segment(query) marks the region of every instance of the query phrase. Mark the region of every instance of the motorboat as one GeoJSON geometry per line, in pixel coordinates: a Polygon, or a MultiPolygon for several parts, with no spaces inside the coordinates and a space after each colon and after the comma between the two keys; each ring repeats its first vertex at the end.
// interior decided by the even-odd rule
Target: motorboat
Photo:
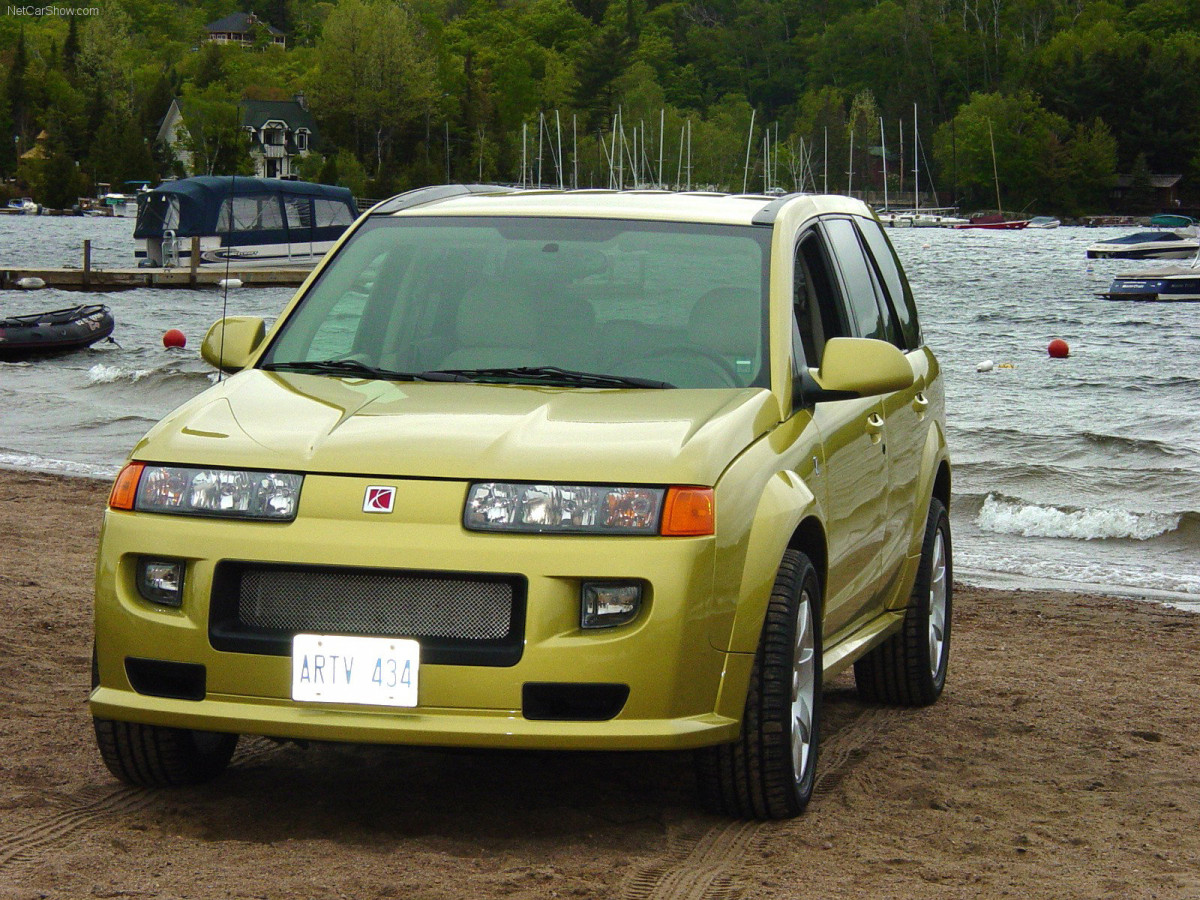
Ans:
{"type": "Polygon", "coordinates": [[[1029,220],[1008,218],[1000,214],[989,214],[985,215],[973,216],[966,222],[952,226],[957,229],[1021,230],[1029,226],[1029,220]]]}
{"type": "Polygon", "coordinates": [[[115,323],[108,306],[93,304],[0,319],[0,359],[8,360],[84,348],[106,338],[112,333],[115,323]]]}
{"type": "Polygon", "coordinates": [[[1060,227],[1062,223],[1058,218],[1047,216],[1035,216],[1028,221],[1027,228],[1050,229],[1060,227]]]}
{"type": "Polygon", "coordinates": [[[1087,258],[1156,259],[1185,259],[1195,256],[1200,243],[1195,226],[1174,230],[1144,231],[1095,243],[1088,247],[1086,253],[1087,258]]]}
{"type": "Polygon", "coordinates": [[[133,218],[137,215],[137,199],[136,195],[109,192],[98,199],[103,209],[107,210],[106,214],[111,216],[133,218]]]}
{"type": "Polygon", "coordinates": [[[198,247],[198,266],[212,265],[313,267],[359,215],[354,199],[348,188],[288,180],[234,176],[200,176],[169,182],[138,196],[138,214],[133,238],[144,243],[134,251],[140,267],[190,266],[194,238],[198,247]]]}
{"type": "Polygon", "coordinates": [[[1163,302],[1200,302],[1200,268],[1175,266],[1158,268],[1130,274],[1122,274],[1114,277],[1108,291],[1097,294],[1102,298],[1112,300],[1163,302]]]}
{"type": "Polygon", "coordinates": [[[41,206],[28,197],[17,199],[10,199],[4,209],[7,214],[25,214],[36,215],[41,212],[41,206]]]}

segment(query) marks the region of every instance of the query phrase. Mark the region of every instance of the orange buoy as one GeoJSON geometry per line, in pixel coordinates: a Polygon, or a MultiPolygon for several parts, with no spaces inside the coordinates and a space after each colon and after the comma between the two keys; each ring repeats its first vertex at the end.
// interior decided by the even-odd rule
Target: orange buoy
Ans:
{"type": "Polygon", "coordinates": [[[165,332],[162,339],[164,347],[169,348],[183,348],[186,344],[186,338],[182,331],[172,328],[165,332]]]}
{"type": "Polygon", "coordinates": [[[1051,358],[1060,359],[1068,358],[1070,354],[1069,346],[1066,341],[1059,339],[1053,339],[1048,346],[1048,353],[1051,358]]]}

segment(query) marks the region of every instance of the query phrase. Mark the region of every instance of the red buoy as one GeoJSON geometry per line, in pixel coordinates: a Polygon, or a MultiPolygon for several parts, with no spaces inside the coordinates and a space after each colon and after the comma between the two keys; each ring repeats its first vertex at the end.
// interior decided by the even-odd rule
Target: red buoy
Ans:
{"type": "Polygon", "coordinates": [[[1048,346],[1048,353],[1051,358],[1060,359],[1068,358],[1070,354],[1070,350],[1067,342],[1061,339],[1053,339],[1048,346]]]}
{"type": "Polygon", "coordinates": [[[164,347],[169,348],[183,348],[186,344],[186,338],[182,331],[172,328],[165,332],[162,339],[164,347]]]}

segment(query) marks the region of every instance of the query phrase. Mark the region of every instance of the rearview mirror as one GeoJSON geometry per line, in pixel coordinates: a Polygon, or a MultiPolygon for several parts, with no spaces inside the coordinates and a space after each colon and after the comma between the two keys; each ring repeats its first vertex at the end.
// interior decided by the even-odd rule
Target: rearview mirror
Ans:
{"type": "Polygon", "coordinates": [[[214,323],[205,336],[201,348],[201,357],[211,365],[227,373],[234,373],[245,367],[254,352],[265,338],[265,322],[260,317],[225,317],[214,323]]]}
{"type": "Polygon", "coordinates": [[[876,396],[911,387],[915,380],[914,372],[903,352],[893,345],[881,340],[861,338],[832,338],[826,342],[819,369],[807,371],[810,377],[801,379],[805,400],[809,402],[876,396]]]}

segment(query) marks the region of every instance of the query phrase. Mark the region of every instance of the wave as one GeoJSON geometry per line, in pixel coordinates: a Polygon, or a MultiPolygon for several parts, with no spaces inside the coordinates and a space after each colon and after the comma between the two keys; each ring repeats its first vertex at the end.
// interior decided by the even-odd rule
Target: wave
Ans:
{"type": "Polygon", "coordinates": [[[119,366],[97,363],[87,371],[88,386],[139,384],[143,382],[159,384],[194,381],[209,381],[209,372],[191,372],[176,368],[124,368],[119,366]]]}
{"type": "Polygon", "coordinates": [[[42,472],[100,479],[111,479],[118,473],[120,465],[87,463],[44,457],[35,454],[0,451],[0,468],[42,472]]]}
{"type": "Polygon", "coordinates": [[[1087,508],[1076,509],[1036,505],[1008,499],[989,493],[985,498],[976,518],[976,524],[981,531],[1035,537],[1092,540],[1128,539],[1147,541],[1178,529],[1185,516],[1174,513],[1135,513],[1124,510],[1087,508]]]}
{"type": "Polygon", "coordinates": [[[1175,456],[1186,455],[1186,451],[1182,450],[1172,442],[1144,437],[1134,437],[1085,431],[1081,431],[1077,434],[1090,444],[1122,451],[1147,451],[1168,456],[1175,456]]]}
{"type": "Polygon", "coordinates": [[[110,384],[123,381],[131,383],[135,383],[153,374],[154,369],[129,369],[97,363],[88,370],[88,384],[110,384]]]}

